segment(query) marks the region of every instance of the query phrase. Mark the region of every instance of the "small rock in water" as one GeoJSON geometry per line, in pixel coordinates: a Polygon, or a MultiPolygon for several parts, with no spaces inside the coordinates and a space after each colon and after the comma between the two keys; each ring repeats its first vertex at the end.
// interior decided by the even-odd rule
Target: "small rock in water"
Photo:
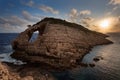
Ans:
{"type": "Polygon", "coordinates": [[[88,67],[88,64],[86,63],[80,63],[80,66],[83,67],[88,67]]]}
{"type": "Polygon", "coordinates": [[[96,62],[100,60],[99,58],[94,58],[93,60],[96,62]]]}
{"type": "Polygon", "coordinates": [[[96,62],[100,60],[103,60],[103,57],[99,56],[96,56],[96,57],[92,59],[96,62]]]}
{"type": "Polygon", "coordinates": [[[95,67],[95,64],[93,63],[89,63],[90,68],[91,67],[95,67]]]}

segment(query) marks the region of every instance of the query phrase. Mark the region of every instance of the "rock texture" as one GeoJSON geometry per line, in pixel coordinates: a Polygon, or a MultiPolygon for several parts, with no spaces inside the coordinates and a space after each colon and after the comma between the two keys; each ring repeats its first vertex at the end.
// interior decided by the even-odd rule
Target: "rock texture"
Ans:
{"type": "Polygon", "coordinates": [[[27,65],[17,66],[10,63],[5,64],[7,63],[2,64],[4,63],[0,63],[0,80],[55,80],[55,79],[50,73],[39,68],[33,65],[27,65]]]}
{"type": "Polygon", "coordinates": [[[31,63],[42,63],[47,64],[54,67],[59,68],[70,68],[75,66],[79,58],[80,61],[86,53],[88,53],[93,46],[103,44],[107,44],[112,43],[112,42],[104,38],[109,37],[105,35],[104,34],[89,30],[80,25],[74,23],[70,23],[64,20],[57,19],[51,18],[46,18],[37,23],[32,26],[31,26],[23,32],[19,34],[19,36],[12,42],[12,46],[15,51],[11,56],[14,58],[31,63]],[[32,36],[35,31],[37,31],[39,32],[38,36],[36,40],[32,42],[30,42],[30,40],[32,36]]]}
{"type": "Polygon", "coordinates": [[[9,72],[8,67],[9,66],[3,65],[1,62],[0,64],[0,80],[20,80],[20,78],[18,74],[9,72]]]}

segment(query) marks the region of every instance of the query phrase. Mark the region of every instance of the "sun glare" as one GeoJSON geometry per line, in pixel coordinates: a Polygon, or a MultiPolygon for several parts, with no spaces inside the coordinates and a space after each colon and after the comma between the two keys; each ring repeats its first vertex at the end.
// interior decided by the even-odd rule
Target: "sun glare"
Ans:
{"type": "Polygon", "coordinates": [[[110,21],[108,20],[103,20],[102,22],[101,20],[100,27],[104,29],[105,29],[109,28],[110,24],[110,21]]]}
{"type": "Polygon", "coordinates": [[[102,19],[102,20],[98,22],[99,27],[99,31],[102,32],[106,33],[107,31],[108,33],[111,28],[112,22],[110,18],[106,18],[108,19],[102,19]]]}

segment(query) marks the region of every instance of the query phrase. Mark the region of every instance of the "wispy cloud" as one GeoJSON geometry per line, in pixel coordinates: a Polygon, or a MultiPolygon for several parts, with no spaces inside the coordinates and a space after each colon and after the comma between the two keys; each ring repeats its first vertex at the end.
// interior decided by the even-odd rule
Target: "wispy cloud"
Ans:
{"type": "Polygon", "coordinates": [[[118,9],[118,6],[117,6],[113,8],[114,11],[118,9]]]}
{"type": "Polygon", "coordinates": [[[23,10],[25,11],[22,11],[22,14],[24,18],[25,19],[29,21],[37,22],[37,21],[41,20],[41,18],[31,14],[27,11],[23,10]]]}
{"type": "Polygon", "coordinates": [[[91,26],[94,20],[94,18],[90,17],[84,17],[86,18],[82,18],[80,23],[83,25],[89,27],[87,28],[91,28],[91,26]]]}
{"type": "Polygon", "coordinates": [[[80,10],[80,15],[90,15],[91,13],[91,11],[89,10],[82,10],[81,12],[80,10]]]}
{"type": "Polygon", "coordinates": [[[0,30],[1,28],[0,32],[18,32],[22,31],[27,28],[26,25],[31,22],[26,21],[26,20],[21,18],[17,16],[9,16],[11,17],[2,18],[1,16],[0,21],[0,30]]]}
{"type": "Polygon", "coordinates": [[[12,25],[16,25],[15,26],[17,25],[20,26],[25,24],[29,21],[23,20],[25,19],[20,18],[17,16],[9,16],[11,17],[4,18],[0,18],[0,23],[3,24],[8,23],[12,25]]]}
{"type": "Polygon", "coordinates": [[[50,6],[44,5],[45,4],[39,5],[41,4],[36,3],[32,0],[31,0],[27,2],[24,1],[20,2],[24,5],[38,9],[39,9],[47,13],[58,14],[59,14],[59,11],[50,6]]]}
{"type": "Polygon", "coordinates": [[[23,0],[21,0],[21,2],[22,4],[30,7],[34,7],[35,6],[35,2],[32,0],[28,0],[27,2],[23,0]]]}
{"type": "Polygon", "coordinates": [[[69,18],[68,20],[72,22],[81,23],[81,20],[82,20],[82,23],[84,21],[85,24],[85,20],[87,20],[88,23],[88,20],[90,20],[90,17],[87,16],[91,14],[91,11],[90,10],[82,10],[82,11],[78,11],[77,9],[73,8],[68,15],[69,18]],[[88,18],[89,18],[89,19],[88,18]],[[84,19],[84,20],[83,20],[84,19]]]}
{"type": "Polygon", "coordinates": [[[120,5],[120,0],[110,0],[109,4],[116,5],[120,5]]]}
{"type": "Polygon", "coordinates": [[[31,0],[25,5],[31,6],[30,7],[34,6],[34,2],[31,0]]]}
{"type": "Polygon", "coordinates": [[[76,22],[78,16],[78,12],[76,8],[75,10],[74,8],[70,11],[69,15],[68,15],[71,21],[76,22]]]}
{"type": "Polygon", "coordinates": [[[49,13],[49,12],[53,14],[59,14],[59,11],[54,9],[55,8],[49,7],[51,6],[42,5],[38,8],[41,10],[45,12],[49,13]]]}
{"type": "Polygon", "coordinates": [[[0,17],[0,32],[20,32],[26,29],[28,24],[32,25],[34,22],[26,20],[26,19],[20,17],[13,15],[15,16],[5,17],[0,17]]]}
{"type": "Polygon", "coordinates": [[[113,22],[112,26],[111,31],[116,32],[120,32],[120,16],[118,17],[111,17],[112,22],[113,22]]]}
{"type": "Polygon", "coordinates": [[[7,23],[3,23],[5,24],[0,24],[0,33],[18,33],[25,30],[27,27],[21,27],[16,25],[16,26],[11,25],[13,24],[7,23]]]}
{"type": "Polygon", "coordinates": [[[21,12],[22,14],[22,16],[18,16],[14,15],[6,17],[0,17],[0,32],[19,32],[24,31],[27,27],[27,25],[32,25],[39,21],[43,18],[45,17],[40,15],[35,15],[28,12],[28,11],[25,10],[21,12]]]}

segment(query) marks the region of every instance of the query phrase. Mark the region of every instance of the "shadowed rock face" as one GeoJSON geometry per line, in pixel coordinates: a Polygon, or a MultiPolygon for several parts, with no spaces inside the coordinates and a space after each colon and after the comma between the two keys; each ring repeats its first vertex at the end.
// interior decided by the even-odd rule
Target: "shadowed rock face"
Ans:
{"type": "Polygon", "coordinates": [[[55,67],[62,68],[62,67],[69,68],[76,65],[76,59],[78,62],[78,59],[82,59],[85,54],[88,53],[91,48],[96,45],[105,44],[111,43],[112,42],[104,38],[108,37],[107,36],[101,33],[91,31],[85,28],[80,25],[74,23],[70,23],[63,20],[51,18],[46,18],[41,21],[35,24],[24,31],[25,32],[20,33],[18,37],[12,42],[12,46],[15,51],[11,56],[14,58],[29,62],[36,63],[43,63],[48,64],[55,67]],[[36,31],[40,32],[39,33],[37,39],[33,42],[29,42],[30,38],[31,40],[32,34],[36,31]]]}
{"type": "Polygon", "coordinates": [[[22,65],[20,66],[14,65],[10,63],[1,63],[0,61],[0,80],[56,80],[52,75],[51,73],[47,71],[42,69],[38,66],[32,65],[26,64],[28,65],[22,65]]]}

